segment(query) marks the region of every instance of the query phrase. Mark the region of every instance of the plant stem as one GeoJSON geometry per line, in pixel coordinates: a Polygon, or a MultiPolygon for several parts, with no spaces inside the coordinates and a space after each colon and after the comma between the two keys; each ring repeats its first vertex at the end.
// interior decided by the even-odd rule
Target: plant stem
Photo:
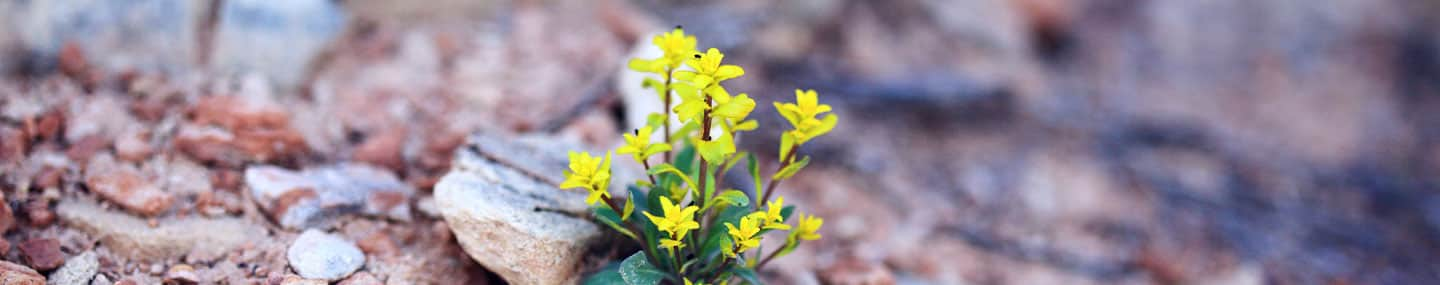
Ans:
{"type": "MultiPolygon", "coordinates": [[[[761,268],[773,259],[778,256],[779,253],[787,248],[790,248],[791,246],[787,244],[773,252],[759,262],[754,269],[758,271],[761,268]]],[[[799,247],[798,246],[799,241],[797,238],[795,246],[799,247]]]]}
{"type": "Polygon", "coordinates": [[[651,168],[648,162],[648,158],[646,159],[642,159],[641,162],[647,174],[647,178],[649,178],[650,183],[654,186],[658,186],[655,178],[654,175],[650,174],[649,175],[651,168]]]}
{"type": "MultiPolygon", "coordinates": [[[[765,187],[764,195],[759,203],[756,203],[757,207],[767,204],[775,188],[782,179],[772,179],[766,188],[765,187]]],[[[782,170],[789,166],[790,162],[792,162],[798,151],[799,144],[794,144],[790,149],[786,158],[782,159],[780,167],[777,170],[777,172],[782,170]]]]}
{"type": "MultiPolygon", "coordinates": [[[[664,141],[667,145],[671,143],[670,122],[670,110],[671,100],[670,87],[674,69],[666,67],[666,79],[662,86],[663,92],[663,106],[661,113],[664,117],[663,123],[664,141]]],[[[670,149],[664,152],[664,161],[667,163],[674,163],[670,149]]]]}
{"type": "MultiPolygon", "coordinates": [[[[641,247],[649,260],[653,264],[658,264],[659,260],[648,245],[646,233],[640,229],[633,223],[621,222],[623,224],[633,232],[637,234],[641,240],[636,241],[641,243],[641,247]]],[[[617,203],[613,197],[607,197],[603,199],[609,207],[619,215],[624,215],[623,211],[617,205],[617,203]]],[[[626,217],[621,216],[622,220],[626,219],[626,217]]],[[[635,197],[631,197],[633,200],[635,197]]]]}

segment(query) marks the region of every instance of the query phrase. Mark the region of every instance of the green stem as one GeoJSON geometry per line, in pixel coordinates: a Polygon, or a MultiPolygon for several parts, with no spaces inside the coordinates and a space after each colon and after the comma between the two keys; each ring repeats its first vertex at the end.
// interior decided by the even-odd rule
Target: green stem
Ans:
{"type": "MultiPolygon", "coordinates": [[[[772,179],[765,189],[762,199],[757,203],[755,203],[757,209],[765,204],[767,204],[774,191],[774,190],[782,179],[772,179]]],[[[786,158],[782,159],[780,167],[777,170],[777,172],[785,169],[795,157],[798,150],[799,144],[794,144],[790,149],[786,158]]]]}

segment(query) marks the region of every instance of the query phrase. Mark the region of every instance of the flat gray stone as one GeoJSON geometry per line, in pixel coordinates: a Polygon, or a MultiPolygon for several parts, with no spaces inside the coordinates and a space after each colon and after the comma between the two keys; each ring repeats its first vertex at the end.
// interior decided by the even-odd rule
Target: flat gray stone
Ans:
{"type": "Polygon", "coordinates": [[[287,250],[286,256],[290,266],[303,277],[309,279],[320,279],[329,281],[338,280],[348,276],[365,264],[365,257],[363,253],[354,243],[344,239],[339,236],[314,229],[310,229],[302,233],[291,245],[287,250]]]}

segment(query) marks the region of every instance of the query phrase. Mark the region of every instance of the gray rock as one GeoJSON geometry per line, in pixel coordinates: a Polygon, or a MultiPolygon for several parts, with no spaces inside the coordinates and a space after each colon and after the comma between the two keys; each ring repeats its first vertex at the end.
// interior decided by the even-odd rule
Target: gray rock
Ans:
{"type": "Polygon", "coordinates": [[[99,262],[97,254],[92,251],[86,251],[67,260],[62,267],[50,274],[47,284],[78,285],[87,284],[95,277],[99,270],[99,262]]]}
{"type": "Polygon", "coordinates": [[[249,0],[223,1],[211,62],[223,72],[245,73],[258,72],[265,74],[280,87],[293,87],[303,81],[308,64],[342,31],[348,15],[333,1],[321,0],[280,1],[249,0]]]}
{"type": "Polygon", "coordinates": [[[195,45],[202,16],[209,1],[183,0],[108,1],[102,0],[79,0],[75,1],[5,1],[0,7],[0,26],[14,27],[24,48],[42,55],[55,56],[66,42],[77,42],[85,51],[93,66],[109,70],[124,70],[130,68],[167,71],[182,71],[185,67],[194,66],[193,61],[199,52],[195,45]]]}
{"type": "Polygon", "coordinates": [[[134,259],[156,261],[185,256],[200,259],[208,259],[218,257],[250,241],[257,235],[265,235],[266,231],[262,226],[237,218],[205,218],[161,219],[158,227],[150,227],[145,220],[128,214],[104,210],[94,203],[66,200],[56,206],[56,213],[65,224],[100,239],[100,243],[111,249],[114,253],[134,259]]]}
{"type": "Polygon", "coordinates": [[[409,201],[415,191],[412,186],[401,181],[389,171],[364,164],[342,164],[333,166],[296,171],[268,165],[253,166],[246,169],[244,179],[257,203],[284,227],[294,229],[308,228],[328,225],[335,216],[353,213],[384,217],[407,222],[411,219],[411,207],[409,201]]]}
{"type": "Polygon", "coordinates": [[[587,246],[598,238],[601,230],[593,223],[581,217],[589,216],[583,193],[559,190],[552,184],[536,178],[559,174],[565,158],[565,148],[546,148],[537,146],[551,141],[540,139],[507,140],[494,137],[473,136],[469,146],[457,151],[454,167],[435,187],[435,199],[444,217],[463,249],[474,259],[512,284],[557,284],[574,283],[580,273],[578,266],[587,246]]]}
{"type": "Polygon", "coordinates": [[[290,266],[303,277],[309,279],[337,280],[346,277],[360,268],[365,262],[365,256],[355,244],[338,236],[314,229],[310,229],[301,234],[291,245],[287,250],[286,256],[290,266]]]}

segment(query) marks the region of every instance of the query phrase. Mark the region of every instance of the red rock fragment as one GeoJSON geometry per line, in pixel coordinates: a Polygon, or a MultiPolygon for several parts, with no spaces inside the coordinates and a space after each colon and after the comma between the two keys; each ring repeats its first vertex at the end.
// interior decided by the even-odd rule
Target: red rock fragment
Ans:
{"type": "Polygon", "coordinates": [[[169,209],[174,200],[173,195],[163,191],[152,179],[145,179],[138,171],[123,168],[107,170],[88,169],[86,183],[90,190],[130,211],[146,216],[153,216],[169,209]]]}
{"type": "Polygon", "coordinates": [[[404,128],[393,128],[375,134],[369,137],[355,149],[353,156],[354,160],[385,167],[393,171],[399,171],[403,170],[405,166],[405,162],[402,156],[402,149],[408,134],[404,128]]]}
{"type": "Polygon", "coordinates": [[[51,238],[35,238],[23,242],[19,244],[19,248],[25,260],[32,268],[43,271],[51,270],[60,267],[65,261],[65,256],[60,250],[60,245],[59,241],[51,238]]]}
{"type": "Polygon", "coordinates": [[[37,227],[45,227],[50,225],[55,221],[56,217],[55,213],[50,209],[47,201],[37,199],[28,201],[25,205],[26,214],[32,226],[37,227]]]}
{"type": "Polygon", "coordinates": [[[87,161],[98,152],[108,147],[110,143],[105,137],[97,134],[93,134],[84,137],[78,141],[72,143],[66,153],[67,157],[74,161],[83,162],[87,161]]]}
{"type": "Polygon", "coordinates": [[[13,285],[42,285],[46,284],[46,278],[33,269],[22,265],[0,260],[0,284],[13,285]]]}
{"type": "Polygon", "coordinates": [[[154,150],[149,141],[149,134],[146,132],[136,132],[120,136],[115,142],[114,146],[116,157],[126,161],[137,162],[143,161],[149,158],[153,154],[154,150]]]}

